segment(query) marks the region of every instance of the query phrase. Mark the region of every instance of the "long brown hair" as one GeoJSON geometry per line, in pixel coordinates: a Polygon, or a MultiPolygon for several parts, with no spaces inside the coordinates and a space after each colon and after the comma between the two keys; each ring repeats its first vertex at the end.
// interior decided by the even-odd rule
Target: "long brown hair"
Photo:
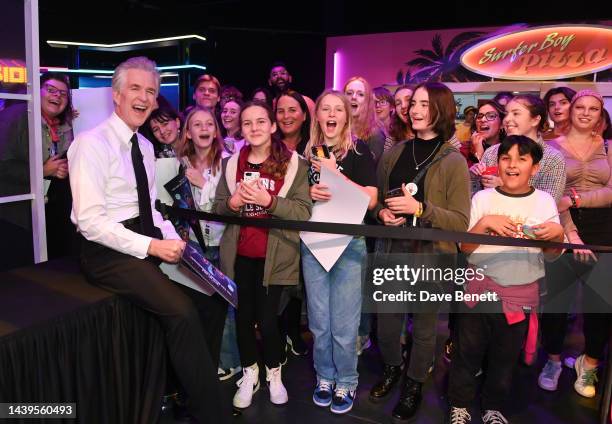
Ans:
{"type": "Polygon", "coordinates": [[[223,140],[221,136],[220,128],[213,111],[209,108],[196,106],[198,107],[192,108],[185,119],[176,151],[179,158],[187,157],[190,163],[195,167],[195,147],[192,139],[188,138],[188,134],[193,116],[198,112],[204,112],[210,115],[215,125],[215,135],[207,158],[213,177],[220,169],[220,165],[222,157],[223,147],[223,140]]]}
{"type": "MultiPolygon", "coordinates": [[[[271,136],[271,142],[270,155],[262,165],[263,172],[270,174],[276,179],[283,178],[286,174],[292,154],[292,153],[274,132],[271,136]]],[[[254,101],[247,102],[241,111],[240,118],[240,123],[242,127],[243,114],[246,110],[252,107],[259,107],[265,110],[271,124],[275,124],[274,114],[271,107],[265,102],[257,100],[252,100],[254,101]]]]}
{"type": "Polygon", "coordinates": [[[393,141],[396,143],[412,138],[414,136],[413,132],[410,127],[409,123],[405,123],[401,118],[399,113],[397,113],[395,102],[395,97],[400,90],[407,89],[414,93],[414,85],[404,84],[397,87],[393,95],[393,100],[392,105],[396,113],[393,115],[389,131],[389,134],[393,141]]]}

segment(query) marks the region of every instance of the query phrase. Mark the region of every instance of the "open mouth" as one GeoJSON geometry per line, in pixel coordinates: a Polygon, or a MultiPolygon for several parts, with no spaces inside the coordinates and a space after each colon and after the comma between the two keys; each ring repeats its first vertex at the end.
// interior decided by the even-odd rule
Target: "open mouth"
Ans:
{"type": "Polygon", "coordinates": [[[211,134],[206,134],[206,133],[204,134],[200,134],[198,137],[199,139],[203,141],[207,141],[211,139],[211,134]]]}
{"type": "Polygon", "coordinates": [[[333,131],[332,130],[336,129],[337,125],[337,122],[332,120],[326,122],[326,126],[327,130],[333,131]]]}
{"type": "Polygon", "coordinates": [[[479,125],[479,132],[486,132],[490,130],[490,126],[488,125],[479,125]]]}
{"type": "Polygon", "coordinates": [[[60,106],[61,103],[59,99],[50,99],[49,102],[50,103],[56,106],[60,106]]]}
{"type": "Polygon", "coordinates": [[[505,174],[510,177],[517,177],[521,174],[517,171],[511,170],[506,170],[505,174]]]}
{"type": "Polygon", "coordinates": [[[147,111],[147,107],[142,105],[135,105],[131,108],[133,108],[133,110],[140,114],[142,114],[146,112],[147,111]]]}

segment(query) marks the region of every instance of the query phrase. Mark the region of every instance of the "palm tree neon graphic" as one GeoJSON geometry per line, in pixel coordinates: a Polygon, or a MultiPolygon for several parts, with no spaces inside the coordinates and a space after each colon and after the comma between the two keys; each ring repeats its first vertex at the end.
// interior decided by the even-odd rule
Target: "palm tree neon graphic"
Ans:
{"type": "Polygon", "coordinates": [[[462,67],[460,60],[461,55],[466,49],[480,41],[480,38],[487,33],[476,31],[470,31],[468,32],[463,32],[452,38],[445,50],[444,48],[440,34],[435,34],[431,42],[432,50],[420,49],[414,51],[419,57],[404,63],[410,67],[405,72],[400,69],[397,73],[396,80],[398,84],[415,83],[426,81],[445,82],[458,82],[481,81],[486,78],[462,67]]]}

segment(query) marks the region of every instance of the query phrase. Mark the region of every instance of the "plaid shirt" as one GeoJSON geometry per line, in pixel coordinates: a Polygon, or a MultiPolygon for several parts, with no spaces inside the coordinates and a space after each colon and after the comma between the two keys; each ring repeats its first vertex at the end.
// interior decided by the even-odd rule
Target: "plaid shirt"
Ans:
{"type": "MultiPolygon", "coordinates": [[[[561,152],[554,148],[546,144],[542,138],[538,137],[536,141],[543,149],[543,155],[538,172],[530,179],[530,185],[537,189],[547,192],[558,202],[562,198],[565,186],[566,179],[565,160],[561,152]]],[[[499,144],[496,144],[487,149],[484,153],[480,162],[488,166],[497,166],[497,160],[499,144]]],[[[472,195],[483,189],[479,176],[470,173],[472,190],[472,195]]]]}

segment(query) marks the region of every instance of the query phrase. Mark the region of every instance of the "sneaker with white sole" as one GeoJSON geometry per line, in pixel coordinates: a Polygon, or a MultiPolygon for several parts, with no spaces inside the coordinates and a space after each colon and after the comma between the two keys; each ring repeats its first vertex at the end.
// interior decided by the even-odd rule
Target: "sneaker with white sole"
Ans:
{"type": "Polygon", "coordinates": [[[482,417],[483,424],[509,424],[509,422],[503,415],[500,411],[494,410],[486,410],[482,417]]]}
{"type": "Polygon", "coordinates": [[[451,407],[449,415],[449,419],[448,424],[467,424],[471,423],[471,416],[466,408],[451,407]]]}
{"type": "Polygon", "coordinates": [[[330,406],[332,402],[333,390],[333,383],[325,380],[320,380],[315,389],[313,395],[313,402],[318,406],[322,407],[326,407],[330,406]]]}
{"type": "Polygon", "coordinates": [[[538,380],[538,386],[543,389],[549,391],[556,391],[558,386],[558,382],[562,371],[562,365],[560,361],[556,362],[549,359],[546,363],[544,367],[539,375],[538,380]]]}
{"type": "Polygon", "coordinates": [[[347,388],[336,388],[333,394],[331,407],[330,409],[332,413],[339,414],[344,414],[348,412],[352,409],[356,392],[355,390],[350,390],[347,388]]]}
{"type": "Polygon", "coordinates": [[[259,379],[259,369],[257,364],[252,365],[243,369],[243,376],[237,383],[238,389],[233,398],[233,406],[242,409],[249,407],[251,405],[253,394],[258,391],[260,386],[259,379]]]}
{"type": "Polygon", "coordinates": [[[236,366],[238,367],[231,367],[227,369],[220,368],[219,366],[218,371],[219,380],[222,381],[228,380],[242,371],[242,367],[240,366],[236,366]]]}
{"type": "Polygon", "coordinates": [[[584,364],[585,360],[584,355],[580,355],[576,360],[574,366],[577,374],[577,378],[574,387],[577,393],[588,398],[593,398],[596,394],[595,382],[597,382],[597,367],[591,368],[585,368],[584,364]]]}
{"type": "Polygon", "coordinates": [[[280,405],[284,404],[288,402],[288,395],[285,387],[282,382],[281,373],[282,366],[270,369],[266,365],[266,380],[268,384],[270,395],[270,400],[273,404],[280,405]]]}

